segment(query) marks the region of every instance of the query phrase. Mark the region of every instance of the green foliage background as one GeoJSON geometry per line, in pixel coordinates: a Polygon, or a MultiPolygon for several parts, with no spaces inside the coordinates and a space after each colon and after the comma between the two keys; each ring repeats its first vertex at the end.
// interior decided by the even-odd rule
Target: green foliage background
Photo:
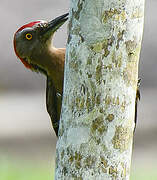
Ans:
{"type": "MultiPolygon", "coordinates": [[[[29,164],[25,162],[17,162],[15,163],[11,161],[7,161],[5,160],[0,162],[0,180],[54,180],[54,168],[51,170],[45,167],[41,167],[43,166],[40,164],[35,165],[34,163],[30,164],[29,164]]],[[[155,169],[149,170],[148,171],[145,169],[137,169],[136,171],[132,170],[131,177],[130,179],[133,180],[156,180],[157,178],[157,172],[155,169]]]]}

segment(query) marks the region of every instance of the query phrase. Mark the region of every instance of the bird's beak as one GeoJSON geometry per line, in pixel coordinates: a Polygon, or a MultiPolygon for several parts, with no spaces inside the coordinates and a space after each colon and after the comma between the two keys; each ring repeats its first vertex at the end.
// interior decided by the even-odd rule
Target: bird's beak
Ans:
{"type": "Polygon", "coordinates": [[[63,15],[56,18],[49,22],[48,23],[46,27],[45,26],[42,32],[42,36],[43,35],[47,38],[55,32],[58,31],[56,30],[60,28],[60,26],[61,26],[67,21],[69,13],[67,13],[63,15]]]}

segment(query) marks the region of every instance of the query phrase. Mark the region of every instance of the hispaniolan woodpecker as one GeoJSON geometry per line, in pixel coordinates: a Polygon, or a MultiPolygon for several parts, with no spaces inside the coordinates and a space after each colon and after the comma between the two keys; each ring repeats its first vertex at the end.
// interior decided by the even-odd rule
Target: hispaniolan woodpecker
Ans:
{"type": "Polygon", "coordinates": [[[46,100],[47,110],[51,118],[52,124],[56,134],[58,137],[59,122],[61,107],[63,88],[64,70],[65,48],[55,48],[52,44],[52,39],[54,34],[59,27],[64,24],[64,23],[68,18],[68,13],[67,13],[49,22],[43,21],[35,21],[24,25],[15,32],[13,43],[14,41],[14,49],[17,56],[22,62],[25,66],[27,68],[33,71],[42,73],[47,76],[46,100]]]}
{"type": "MultiPolygon", "coordinates": [[[[51,43],[53,36],[56,31],[67,19],[68,13],[67,13],[49,22],[43,21],[35,21],[25,25],[18,29],[14,36],[14,49],[17,56],[25,66],[25,67],[34,71],[42,73],[47,76],[46,100],[47,110],[51,118],[52,124],[56,134],[58,136],[59,123],[61,108],[63,88],[64,70],[65,52],[65,48],[55,48],[51,43]]],[[[137,116],[137,103],[140,98],[139,85],[141,81],[138,81],[135,104],[135,126],[136,128],[137,116]]]]}

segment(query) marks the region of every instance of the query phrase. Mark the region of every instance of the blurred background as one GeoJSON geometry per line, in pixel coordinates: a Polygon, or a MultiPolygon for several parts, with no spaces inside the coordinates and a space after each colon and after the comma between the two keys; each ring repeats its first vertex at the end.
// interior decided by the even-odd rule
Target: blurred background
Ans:
{"type": "MultiPolygon", "coordinates": [[[[55,153],[56,138],[52,129],[50,120],[46,111],[45,100],[45,77],[39,74],[34,73],[26,69],[16,57],[13,50],[13,35],[16,30],[25,23],[35,20],[50,20],[69,11],[69,1],[65,0],[44,0],[32,0],[22,1],[16,0],[12,1],[6,0],[0,0],[0,20],[1,24],[0,43],[0,180],[32,180],[39,179],[49,180],[53,177],[55,153]]],[[[157,25],[156,9],[157,5],[157,0],[146,1],[144,35],[140,63],[140,70],[139,75],[142,80],[141,83],[141,100],[138,107],[138,122],[135,134],[132,167],[132,179],[142,179],[157,180],[157,175],[156,169],[157,167],[157,119],[156,115],[157,109],[156,103],[157,97],[157,33],[156,29],[157,25]]],[[[54,41],[55,47],[65,47],[67,37],[66,24],[57,32],[54,41]]]]}

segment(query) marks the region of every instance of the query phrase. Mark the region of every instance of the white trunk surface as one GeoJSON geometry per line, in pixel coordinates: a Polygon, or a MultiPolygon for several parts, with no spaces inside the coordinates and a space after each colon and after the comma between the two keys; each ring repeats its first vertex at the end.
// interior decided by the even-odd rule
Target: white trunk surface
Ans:
{"type": "Polygon", "coordinates": [[[62,111],[60,126],[59,139],[57,143],[57,150],[56,169],[55,180],[129,180],[132,149],[134,123],[135,105],[135,101],[137,86],[139,57],[141,45],[143,29],[144,11],[144,0],[71,0],[69,30],[69,35],[66,56],[64,88],[64,93],[62,111]]]}

